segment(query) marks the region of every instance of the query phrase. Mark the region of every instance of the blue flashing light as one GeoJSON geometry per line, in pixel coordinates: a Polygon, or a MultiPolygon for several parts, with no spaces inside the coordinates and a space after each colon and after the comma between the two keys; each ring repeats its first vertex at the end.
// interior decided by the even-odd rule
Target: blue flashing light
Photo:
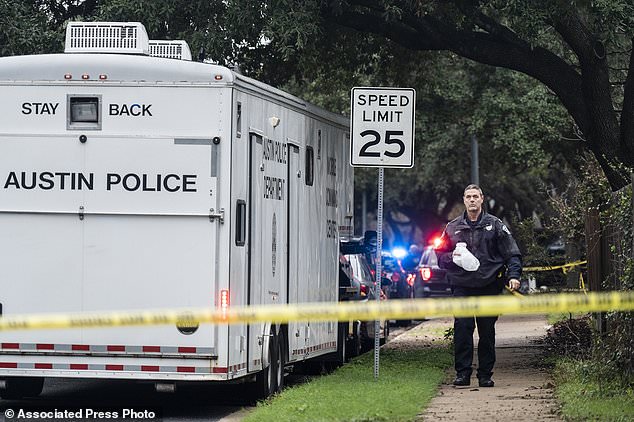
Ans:
{"type": "Polygon", "coordinates": [[[407,256],[407,251],[403,248],[398,247],[393,249],[392,250],[392,254],[395,258],[400,259],[405,258],[403,257],[407,256]]]}

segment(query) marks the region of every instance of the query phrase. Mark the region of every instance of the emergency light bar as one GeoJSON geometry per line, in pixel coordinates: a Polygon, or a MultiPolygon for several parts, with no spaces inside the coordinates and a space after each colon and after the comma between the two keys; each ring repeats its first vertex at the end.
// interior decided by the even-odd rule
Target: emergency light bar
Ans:
{"type": "Polygon", "coordinates": [[[116,22],[70,22],[67,26],[66,30],[65,53],[107,53],[126,54],[149,55],[149,39],[145,28],[141,23],[135,22],[118,23],[116,22]]]}

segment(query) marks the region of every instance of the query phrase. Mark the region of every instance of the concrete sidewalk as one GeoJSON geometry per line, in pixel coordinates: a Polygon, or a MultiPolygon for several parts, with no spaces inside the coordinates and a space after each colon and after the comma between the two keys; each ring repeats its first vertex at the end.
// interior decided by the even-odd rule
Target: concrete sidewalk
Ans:
{"type": "MultiPolygon", "coordinates": [[[[540,365],[541,350],[536,342],[545,336],[547,323],[545,316],[501,316],[496,325],[497,360],[493,377],[496,386],[492,388],[478,388],[474,370],[471,387],[456,387],[451,384],[455,375],[453,369],[449,370],[445,381],[441,386],[438,396],[434,398],[426,411],[417,417],[418,421],[560,421],[553,393],[553,387],[548,374],[540,365]]],[[[422,322],[430,326],[424,328],[425,332],[439,332],[453,325],[453,318],[444,318],[422,322]]],[[[477,369],[477,351],[474,355],[474,362],[477,369]]],[[[477,329],[475,342],[477,346],[477,329]]]]}

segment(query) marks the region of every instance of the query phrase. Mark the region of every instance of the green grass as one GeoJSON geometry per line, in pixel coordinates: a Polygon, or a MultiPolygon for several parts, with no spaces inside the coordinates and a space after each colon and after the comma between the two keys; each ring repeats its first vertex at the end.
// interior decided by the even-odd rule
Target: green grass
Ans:
{"type": "Polygon", "coordinates": [[[586,362],[567,359],[559,359],[556,364],[554,371],[557,397],[562,406],[561,411],[565,420],[574,421],[608,421],[622,422],[634,420],[634,392],[632,388],[623,388],[614,381],[603,379],[601,384],[596,380],[597,376],[592,376],[593,370],[592,365],[586,362]]]}
{"type": "Polygon", "coordinates": [[[436,395],[438,386],[445,376],[445,370],[452,364],[452,355],[447,348],[431,348],[411,350],[381,350],[380,360],[379,379],[375,382],[373,370],[373,352],[367,353],[354,360],[327,376],[317,378],[307,383],[287,389],[277,396],[258,404],[257,408],[246,417],[246,421],[410,421],[426,407],[431,399],[436,395]]]}

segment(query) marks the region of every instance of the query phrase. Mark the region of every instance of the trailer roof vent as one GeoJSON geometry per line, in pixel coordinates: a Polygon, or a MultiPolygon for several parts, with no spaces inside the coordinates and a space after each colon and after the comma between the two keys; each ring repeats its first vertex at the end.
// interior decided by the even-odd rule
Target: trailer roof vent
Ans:
{"type": "Polygon", "coordinates": [[[149,40],[149,52],[150,56],[157,57],[168,58],[191,61],[192,60],[190,48],[186,42],[181,40],[149,40]]]}
{"type": "Polygon", "coordinates": [[[148,45],[148,36],[143,24],[136,22],[70,22],[67,27],[66,32],[65,53],[106,53],[129,54],[147,55],[149,50],[148,45]]]}

